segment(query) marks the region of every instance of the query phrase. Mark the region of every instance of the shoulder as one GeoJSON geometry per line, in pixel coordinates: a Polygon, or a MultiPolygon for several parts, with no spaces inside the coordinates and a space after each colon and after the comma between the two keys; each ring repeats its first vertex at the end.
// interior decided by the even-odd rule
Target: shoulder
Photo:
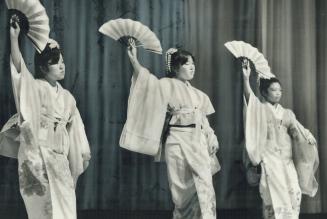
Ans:
{"type": "Polygon", "coordinates": [[[64,92],[67,97],[68,100],[73,103],[76,104],[76,101],[74,97],[69,90],[65,89],[64,88],[64,92]]]}
{"type": "Polygon", "coordinates": [[[201,106],[203,113],[204,111],[206,115],[209,115],[215,112],[215,110],[209,97],[206,93],[201,90],[198,89],[192,86],[193,89],[197,94],[200,98],[201,106]]]}
{"type": "Polygon", "coordinates": [[[159,79],[161,83],[172,83],[174,79],[167,77],[163,77],[159,79]]]}
{"type": "Polygon", "coordinates": [[[200,96],[203,101],[211,103],[209,96],[203,91],[199,89],[192,86],[192,89],[200,96]]]}
{"type": "Polygon", "coordinates": [[[41,79],[35,79],[35,83],[41,87],[43,87],[47,86],[47,82],[45,80],[41,79]]]}
{"type": "Polygon", "coordinates": [[[59,82],[58,85],[62,91],[64,96],[65,96],[65,99],[70,103],[74,105],[76,105],[76,101],[74,97],[69,90],[66,89],[61,86],[59,82]]]}
{"type": "Polygon", "coordinates": [[[46,95],[47,93],[48,87],[49,85],[47,84],[49,83],[42,79],[35,79],[35,81],[34,85],[36,85],[36,87],[39,93],[46,95]]]}
{"type": "Polygon", "coordinates": [[[294,113],[291,109],[285,109],[284,112],[283,119],[285,122],[285,123],[290,125],[294,124],[295,121],[297,121],[297,119],[294,113]]]}
{"type": "Polygon", "coordinates": [[[289,117],[295,118],[296,117],[294,113],[291,109],[285,108],[284,107],[285,112],[285,115],[289,117]]]}
{"type": "Polygon", "coordinates": [[[160,85],[167,88],[171,88],[173,85],[175,80],[171,78],[166,77],[162,77],[164,78],[159,79],[160,85]]]}

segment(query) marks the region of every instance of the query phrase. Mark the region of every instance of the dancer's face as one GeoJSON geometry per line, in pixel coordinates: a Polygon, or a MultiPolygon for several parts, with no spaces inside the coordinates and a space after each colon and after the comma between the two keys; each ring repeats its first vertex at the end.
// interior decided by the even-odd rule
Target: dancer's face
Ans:
{"type": "Polygon", "coordinates": [[[265,99],[272,104],[279,103],[280,100],[282,95],[282,90],[281,85],[277,82],[273,82],[269,87],[265,93],[264,94],[265,99]]]}
{"type": "Polygon", "coordinates": [[[60,53],[60,57],[59,60],[57,64],[48,65],[48,73],[44,76],[52,81],[56,81],[64,79],[65,73],[65,66],[62,55],[60,53]]]}
{"type": "Polygon", "coordinates": [[[176,73],[176,77],[181,80],[184,81],[188,81],[192,79],[193,79],[195,72],[195,67],[193,59],[191,56],[188,56],[188,59],[186,63],[180,66],[177,72],[176,73]]]}

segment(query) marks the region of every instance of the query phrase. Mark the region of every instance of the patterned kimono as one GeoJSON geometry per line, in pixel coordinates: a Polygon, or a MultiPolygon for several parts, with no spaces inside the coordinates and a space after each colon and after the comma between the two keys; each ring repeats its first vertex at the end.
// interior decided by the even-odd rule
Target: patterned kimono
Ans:
{"type": "Polygon", "coordinates": [[[207,219],[216,218],[216,202],[214,188],[212,182],[212,174],[216,173],[220,168],[218,161],[215,154],[209,154],[209,146],[218,146],[218,141],[207,119],[207,115],[214,113],[213,107],[207,95],[192,86],[187,82],[185,83],[177,79],[171,78],[164,78],[159,80],[143,68],[140,72],[136,80],[133,77],[129,100],[127,120],[122,133],[120,141],[121,147],[134,151],[155,156],[157,161],[165,159],[167,165],[168,179],[173,200],[175,207],[173,215],[175,219],[190,218],[198,219],[201,218],[207,219]],[[168,127],[168,136],[163,146],[161,140],[165,118],[167,112],[171,117],[168,127]]]}
{"type": "Polygon", "coordinates": [[[9,156],[18,158],[18,167],[20,190],[22,196],[30,219],[72,219],[76,218],[76,206],[75,187],[78,176],[84,171],[86,167],[83,162],[90,159],[90,151],[82,120],[78,111],[75,100],[71,94],[57,83],[57,86],[53,87],[46,81],[41,79],[34,79],[26,67],[21,57],[21,71],[19,74],[11,60],[11,69],[13,89],[18,113],[7,122],[0,135],[4,135],[12,129],[19,129],[17,138],[11,141],[20,145],[3,144],[8,142],[2,141],[0,147],[0,152],[8,152],[3,154],[9,156]]]}
{"type": "Polygon", "coordinates": [[[274,106],[266,102],[261,103],[255,95],[251,93],[246,111],[246,128],[245,132],[246,138],[246,148],[251,161],[255,165],[261,164],[262,172],[260,183],[260,194],[263,201],[263,213],[265,219],[298,219],[299,216],[302,193],[313,197],[317,191],[318,185],[314,175],[318,165],[318,156],[316,146],[308,144],[306,137],[312,134],[307,130],[297,121],[293,112],[289,109],[285,109],[280,105],[274,106]]]}

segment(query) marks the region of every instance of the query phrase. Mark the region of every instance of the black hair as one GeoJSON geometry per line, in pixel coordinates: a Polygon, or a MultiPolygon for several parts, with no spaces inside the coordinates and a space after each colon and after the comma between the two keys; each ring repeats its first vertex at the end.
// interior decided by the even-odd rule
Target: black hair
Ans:
{"type": "Polygon", "coordinates": [[[48,43],[45,48],[41,53],[35,52],[34,60],[35,70],[35,78],[44,78],[45,75],[47,70],[49,69],[48,66],[51,65],[57,64],[59,61],[61,53],[62,54],[59,48],[55,47],[56,48],[50,48],[50,44],[48,43]]]}
{"type": "Polygon", "coordinates": [[[176,77],[176,72],[179,68],[180,66],[186,64],[188,60],[188,57],[192,57],[194,63],[195,60],[193,54],[185,50],[179,49],[176,52],[171,55],[170,68],[171,70],[167,72],[167,77],[173,78],[176,77]]]}
{"type": "Polygon", "coordinates": [[[268,89],[272,83],[279,83],[281,85],[280,81],[276,78],[274,77],[269,79],[261,78],[260,77],[260,81],[259,90],[262,96],[264,96],[268,93],[268,89]]]}

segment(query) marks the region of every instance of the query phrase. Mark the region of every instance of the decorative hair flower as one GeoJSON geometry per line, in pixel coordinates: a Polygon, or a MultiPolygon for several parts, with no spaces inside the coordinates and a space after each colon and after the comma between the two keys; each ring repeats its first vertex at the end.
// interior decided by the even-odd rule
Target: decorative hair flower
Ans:
{"type": "Polygon", "coordinates": [[[167,50],[166,53],[166,68],[168,72],[171,72],[171,58],[172,54],[173,54],[179,50],[176,48],[171,48],[167,50]]]}

